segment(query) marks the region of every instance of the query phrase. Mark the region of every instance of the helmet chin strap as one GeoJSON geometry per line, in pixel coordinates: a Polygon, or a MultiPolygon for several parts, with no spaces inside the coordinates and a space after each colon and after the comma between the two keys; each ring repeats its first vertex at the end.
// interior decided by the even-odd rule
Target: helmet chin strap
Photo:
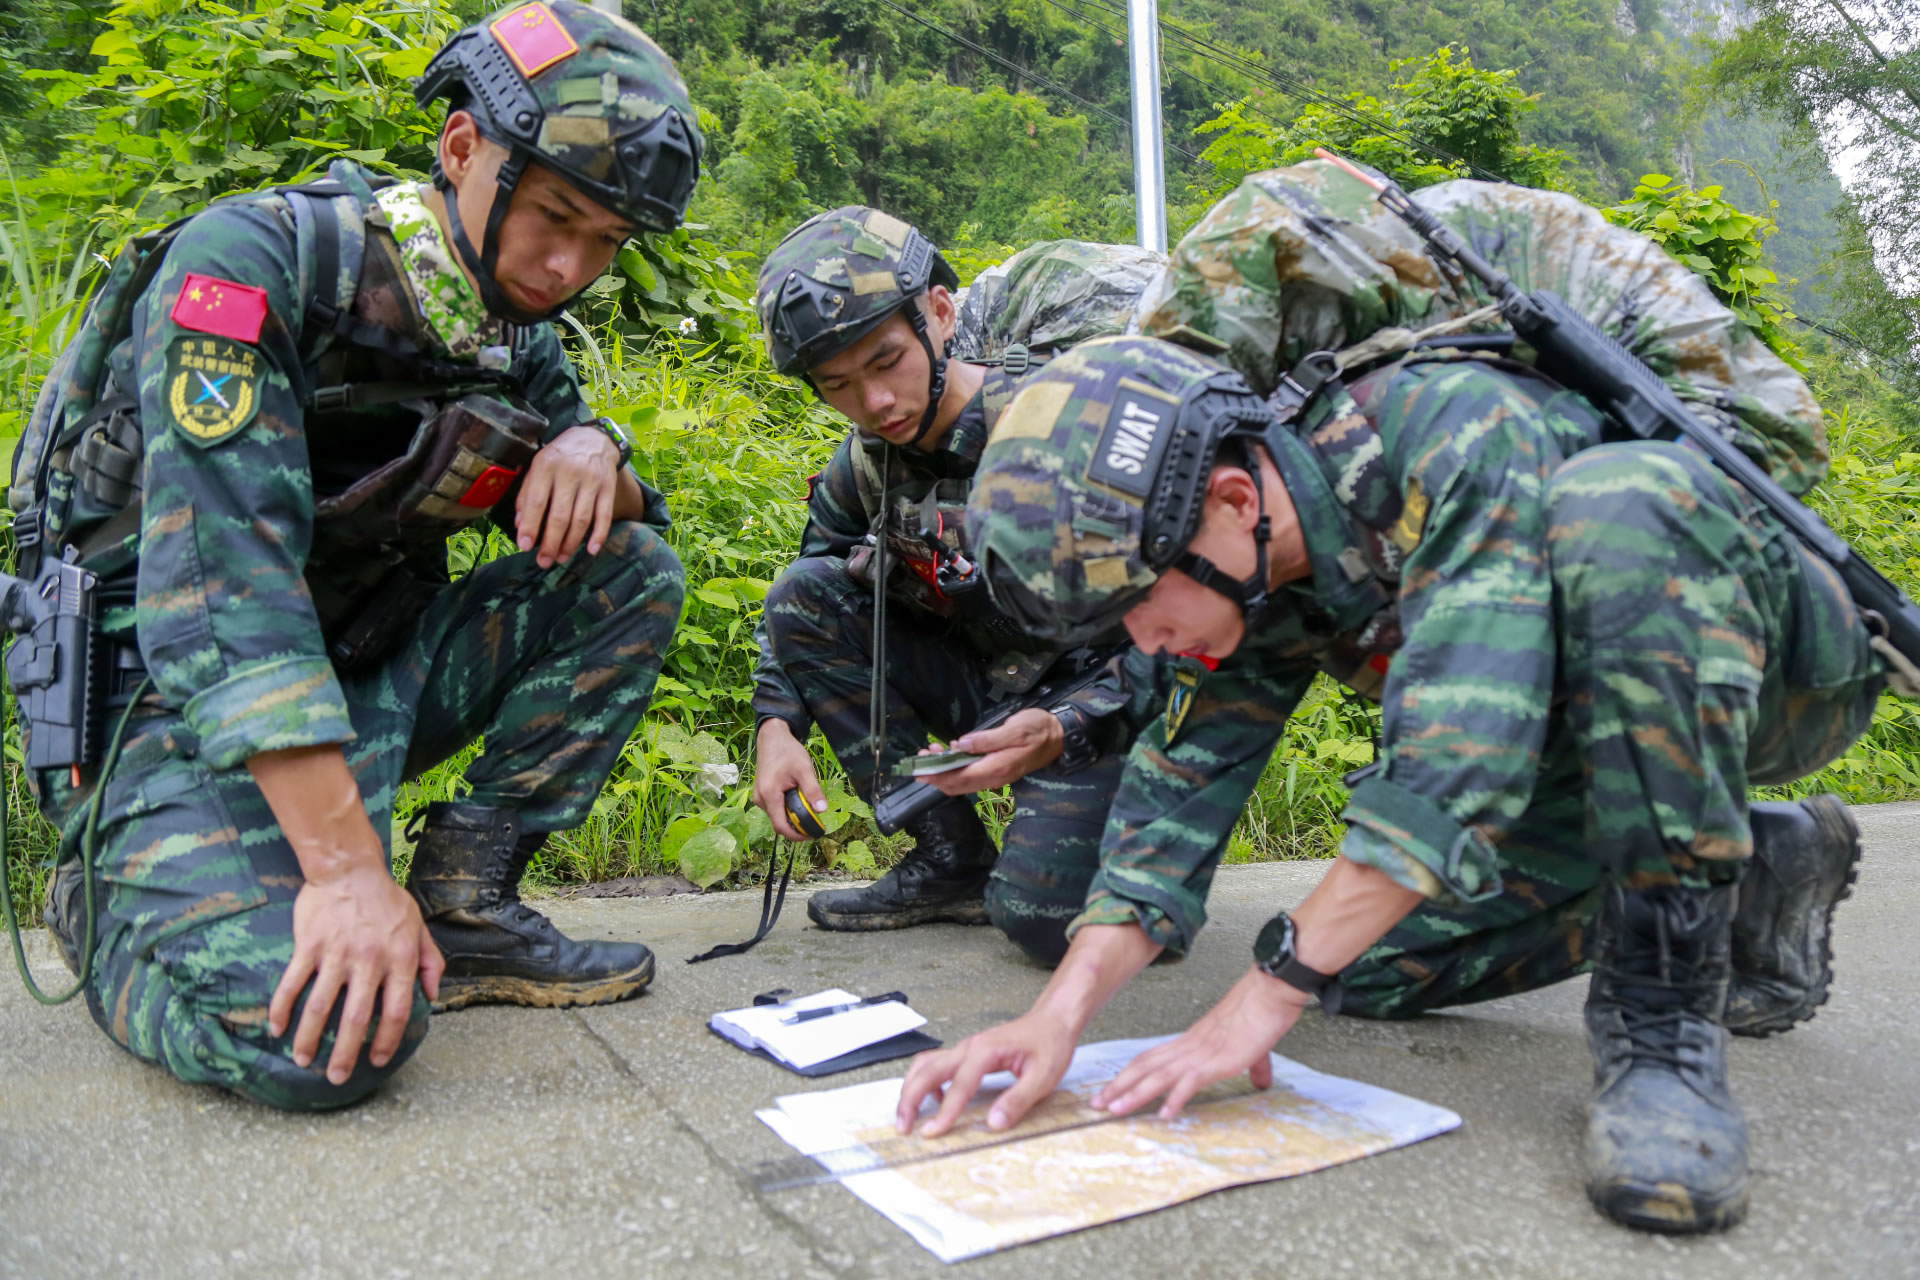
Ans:
{"type": "Polygon", "coordinates": [[[495,276],[499,252],[499,233],[516,189],[528,163],[527,153],[515,146],[500,167],[496,179],[498,185],[484,230],[482,251],[476,252],[467,234],[458,208],[458,192],[438,162],[432,172],[434,186],[442,193],[451,240],[475,282],[487,311],[516,325],[528,326],[556,319],[572,297],[544,312],[532,312],[511,303],[495,276]]]}
{"type": "Polygon", "coordinates": [[[1188,549],[1182,552],[1170,567],[1179,570],[1200,585],[1232,600],[1240,609],[1245,625],[1250,631],[1262,621],[1270,605],[1268,546],[1271,539],[1271,520],[1265,508],[1264,489],[1257,460],[1249,447],[1245,461],[1255,480],[1259,516],[1254,531],[1256,562],[1253,574],[1245,579],[1235,579],[1220,569],[1207,558],[1188,549]]]}
{"type": "Polygon", "coordinates": [[[923,309],[916,302],[909,305],[909,322],[925,351],[930,367],[928,402],[916,434],[907,443],[908,447],[918,445],[927,435],[933,426],[943,400],[947,383],[948,359],[945,349],[936,357],[923,309]]]}

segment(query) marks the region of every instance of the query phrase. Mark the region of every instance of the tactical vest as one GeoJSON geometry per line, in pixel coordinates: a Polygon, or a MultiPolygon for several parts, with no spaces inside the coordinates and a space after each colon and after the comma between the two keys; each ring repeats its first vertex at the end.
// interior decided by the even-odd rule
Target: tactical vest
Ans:
{"type": "MultiPolygon", "coordinates": [[[[888,542],[891,596],[935,617],[953,620],[967,644],[989,658],[987,676],[998,691],[1007,694],[1026,692],[1061,655],[1039,647],[992,604],[967,542],[964,518],[973,475],[936,476],[930,468],[903,460],[907,452],[857,433],[851,453],[862,510],[872,519],[884,511],[876,523],[888,542]],[[890,486],[886,474],[888,452],[894,453],[890,486]]],[[[1001,369],[989,369],[981,392],[988,434],[1017,389],[1017,379],[1001,369]]],[[[871,578],[866,558],[849,559],[853,574],[871,578]]]]}
{"type": "MultiPolygon", "coordinates": [[[[523,333],[516,331],[492,368],[437,357],[429,351],[396,248],[373,199],[378,185],[353,166],[336,163],[326,181],[235,198],[268,203],[294,234],[299,287],[309,302],[295,329],[307,385],[304,428],[314,446],[344,436],[367,441],[374,463],[335,492],[324,491],[316,474],[315,526],[308,576],[324,633],[338,633],[393,569],[411,561],[428,584],[445,582],[444,541],[503,502],[538,448],[547,422],[519,398],[523,333]],[[402,329],[369,320],[375,295],[403,298],[402,329]]],[[[132,315],[186,218],[137,240],[121,254],[39,396],[15,457],[15,484],[9,492],[21,573],[31,577],[48,549],[78,548],[82,564],[106,580],[127,579],[138,554],[144,453],[131,337],[132,315]]]]}

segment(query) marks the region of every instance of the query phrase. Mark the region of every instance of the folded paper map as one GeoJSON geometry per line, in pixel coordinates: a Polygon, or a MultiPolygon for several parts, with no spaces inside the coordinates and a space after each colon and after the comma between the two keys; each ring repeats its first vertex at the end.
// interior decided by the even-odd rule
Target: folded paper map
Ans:
{"type": "Polygon", "coordinates": [[[937,1140],[899,1139],[892,1120],[902,1081],[896,1079],[777,1098],[775,1107],[756,1113],[783,1139],[808,1157],[874,1145],[892,1165],[904,1156],[914,1162],[845,1177],[845,1186],[944,1261],[954,1261],[1164,1208],[1216,1190],[1312,1172],[1429,1138],[1459,1127],[1457,1114],[1386,1090],[1314,1071],[1273,1054],[1274,1084],[1266,1091],[1231,1090],[1194,1104],[1173,1121],[1160,1121],[1152,1113],[1111,1120],[1088,1104],[1094,1093],[1158,1038],[1086,1044],[1079,1049],[1060,1087],[1009,1134],[988,1134],[984,1117],[995,1093],[1013,1083],[1010,1074],[991,1075],[953,1133],[937,1140]],[[945,1147],[939,1159],[918,1158],[945,1147]]]}

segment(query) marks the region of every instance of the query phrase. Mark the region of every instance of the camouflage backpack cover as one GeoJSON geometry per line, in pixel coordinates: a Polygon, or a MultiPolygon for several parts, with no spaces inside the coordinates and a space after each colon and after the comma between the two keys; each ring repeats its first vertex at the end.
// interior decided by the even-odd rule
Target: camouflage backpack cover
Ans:
{"type": "Polygon", "coordinates": [[[973,364],[997,361],[1015,343],[1043,357],[1090,338],[1125,333],[1139,299],[1166,264],[1166,256],[1143,247],[1057,239],[1032,245],[979,275],[962,294],[952,357],[973,364]]]}
{"type": "MultiPolygon", "coordinates": [[[[1250,175],[1180,240],[1164,273],[1143,293],[1134,317],[1138,333],[1177,339],[1204,336],[1224,345],[1226,359],[1265,395],[1310,352],[1351,352],[1354,363],[1397,356],[1415,331],[1457,320],[1469,333],[1502,329],[1498,315],[1471,318],[1491,302],[1472,282],[1450,279],[1426,253],[1417,235],[1377,202],[1371,188],[1327,161],[1315,161],[1250,175]]],[[[1802,379],[1719,304],[1703,281],[1650,239],[1608,223],[1599,211],[1566,194],[1463,179],[1421,189],[1412,198],[1450,225],[1524,290],[1551,289],[1658,372],[1682,399],[1723,427],[1790,492],[1802,496],[1825,476],[1829,459],[1821,411],[1802,379]]]]}

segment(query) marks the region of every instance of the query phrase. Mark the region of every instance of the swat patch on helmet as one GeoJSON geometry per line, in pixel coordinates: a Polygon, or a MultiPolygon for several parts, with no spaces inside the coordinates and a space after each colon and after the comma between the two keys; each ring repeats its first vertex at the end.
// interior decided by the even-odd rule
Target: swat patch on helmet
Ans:
{"type": "Polygon", "coordinates": [[[1129,378],[1120,378],[1117,383],[1114,403],[1087,467],[1086,478],[1144,501],[1152,492],[1160,463],[1174,431],[1180,400],[1160,390],[1129,378]]]}
{"type": "Polygon", "coordinates": [[[258,350],[226,338],[198,336],[177,337],[168,348],[165,379],[165,405],[168,419],[187,439],[202,447],[215,444],[246,428],[259,409],[264,362],[258,350]]]}

